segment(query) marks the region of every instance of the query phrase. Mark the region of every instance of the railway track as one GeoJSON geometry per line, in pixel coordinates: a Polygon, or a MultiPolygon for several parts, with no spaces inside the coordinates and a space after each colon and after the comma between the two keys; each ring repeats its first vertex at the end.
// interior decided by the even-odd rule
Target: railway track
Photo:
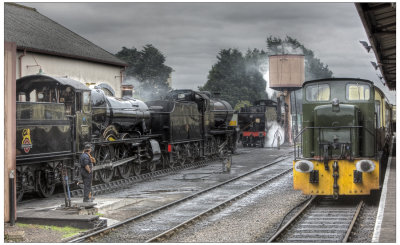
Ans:
{"type": "MultiPolygon", "coordinates": [[[[204,166],[211,163],[220,160],[215,157],[204,160],[201,160],[190,164],[186,164],[182,166],[176,166],[172,168],[169,168],[158,170],[157,171],[144,173],[138,176],[132,176],[126,179],[119,179],[106,183],[97,184],[92,186],[92,195],[94,196],[111,192],[131,186],[132,184],[158,177],[168,174],[175,173],[181,170],[204,166]]],[[[83,197],[83,188],[78,189],[74,189],[70,190],[71,197],[83,197]]],[[[17,203],[22,204],[28,203],[33,200],[37,200],[37,198],[30,198],[17,203]]],[[[54,197],[63,197],[66,195],[62,192],[53,194],[54,197]]],[[[70,182],[70,188],[74,186],[70,182]]]]}
{"type": "Polygon", "coordinates": [[[87,241],[102,242],[159,242],[167,240],[172,235],[197,221],[203,217],[219,210],[268,183],[292,171],[292,164],[287,162],[288,157],[280,157],[275,161],[241,175],[171,203],[118,223],[111,226],[80,237],[68,242],[83,242],[87,241]]]}
{"type": "MultiPolygon", "coordinates": [[[[176,166],[172,168],[168,168],[142,174],[138,176],[133,176],[126,179],[119,179],[106,183],[99,184],[92,186],[92,194],[94,196],[111,192],[121,189],[125,188],[135,183],[146,180],[149,180],[155,177],[159,177],[163,175],[177,172],[184,169],[188,169],[196,167],[200,167],[218,160],[220,159],[214,157],[206,160],[201,160],[194,163],[188,164],[181,166],[176,166]]],[[[83,197],[83,189],[77,189],[71,191],[71,197],[83,197]]],[[[65,193],[61,193],[56,195],[60,196],[58,197],[63,197],[65,193]]]]}
{"type": "MultiPolygon", "coordinates": [[[[153,172],[149,172],[136,176],[129,177],[128,179],[120,179],[116,180],[106,183],[99,184],[92,186],[92,195],[94,196],[111,192],[131,186],[134,183],[152,179],[153,178],[162,176],[166,174],[176,173],[177,172],[184,169],[188,169],[197,167],[201,167],[216,161],[220,161],[220,159],[216,156],[206,159],[200,160],[190,164],[186,164],[182,166],[176,166],[172,168],[167,168],[159,170],[153,172]]],[[[83,197],[83,189],[77,189],[71,191],[71,197],[83,197]]],[[[64,197],[64,193],[60,193],[56,195],[59,197],[64,197]]],[[[244,153],[250,153],[255,150],[253,150],[244,153]]]]}
{"type": "MultiPolygon", "coordinates": [[[[120,189],[126,188],[130,186],[135,183],[152,179],[153,178],[163,176],[163,175],[175,173],[185,169],[187,169],[205,166],[205,165],[221,160],[215,156],[210,158],[196,161],[196,162],[190,164],[186,164],[182,166],[176,166],[172,168],[168,168],[162,169],[152,172],[146,172],[138,176],[132,176],[126,179],[119,179],[112,181],[108,183],[103,183],[97,184],[92,186],[92,196],[113,192],[120,189]]],[[[74,188],[70,182],[70,188],[73,187],[70,191],[71,197],[83,197],[83,188],[74,188]]],[[[19,204],[23,204],[31,202],[32,200],[36,200],[39,198],[33,197],[18,202],[19,204]]],[[[249,154],[257,149],[249,149],[239,154],[249,154]]],[[[65,195],[62,191],[53,195],[55,197],[64,197],[65,195]]]]}
{"type": "Polygon", "coordinates": [[[343,243],[348,241],[350,234],[363,206],[363,201],[351,199],[352,200],[335,200],[331,198],[318,198],[314,196],[305,204],[297,214],[293,217],[266,242],[280,242],[289,243],[293,242],[310,243],[322,242],[327,243],[343,243]]]}

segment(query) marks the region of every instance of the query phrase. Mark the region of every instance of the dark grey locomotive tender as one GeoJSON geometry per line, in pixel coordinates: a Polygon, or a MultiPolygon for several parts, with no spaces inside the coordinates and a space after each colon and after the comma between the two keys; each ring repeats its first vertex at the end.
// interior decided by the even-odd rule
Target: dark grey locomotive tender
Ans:
{"type": "Polygon", "coordinates": [[[79,82],[66,78],[61,78],[42,75],[31,75],[17,80],[17,133],[16,138],[17,160],[17,193],[20,200],[25,192],[36,192],[45,198],[52,194],[57,183],[61,181],[61,167],[67,167],[71,182],[79,179],[79,166],[77,162],[85,144],[90,143],[94,146],[93,153],[95,158],[94,175],[96,181],[108,182],[115,178],[127,178],[133,174],[139,175],[144,168],[152,172],[158,167],[167,167],[194,161],[196,158],[209,156],[235,150],[235,129],[228,127],[232,114],[232,109],[229,104],[223,101],[210,99],[209,94],[185,90],[172,91],[166,100],[154,101],[146,103],[132,98],[115,98],[107,96],[99,89],[91,89],[79,82]]]}

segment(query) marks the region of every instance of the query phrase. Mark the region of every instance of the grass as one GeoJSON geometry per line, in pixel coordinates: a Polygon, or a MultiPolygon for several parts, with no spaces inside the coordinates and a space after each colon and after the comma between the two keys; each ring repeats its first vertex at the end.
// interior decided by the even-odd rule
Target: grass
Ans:
{"type": "Polygon", "coordinates": [[[17,223],[17,226],[23,228],[43,229],[49,230],[53,230],[61,233],[62,234],[62,238],[67,238],[75,235],[81,232],[86,231],[86,229],[81,229],[73,227],[68,226],[62,227],[45,225],[31,224],[29,224],[17,223]]]}
{"type": "Polygon", "coordinates": [[[96,213],[95,215],[101,217],[105,215],[101,213],[96,213]]]}

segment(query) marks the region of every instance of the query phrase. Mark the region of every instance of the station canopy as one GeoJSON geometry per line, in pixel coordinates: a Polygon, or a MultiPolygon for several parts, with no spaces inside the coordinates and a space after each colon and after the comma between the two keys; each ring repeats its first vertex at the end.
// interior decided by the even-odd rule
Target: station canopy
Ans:
{"type": "Polygon", "coordinates": [[[375,54],[378,64],[377,64],[389,89],[392,90],[396,90],[396,3],[374,3],[355,3],[356,7],[368,36],[369,42],[375,54]]]}

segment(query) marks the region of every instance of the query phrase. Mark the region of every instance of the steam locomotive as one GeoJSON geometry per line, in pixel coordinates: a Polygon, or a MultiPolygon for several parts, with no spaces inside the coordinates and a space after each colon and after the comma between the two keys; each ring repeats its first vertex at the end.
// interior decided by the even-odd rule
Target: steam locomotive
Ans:
{"type": "Polygon", "coordinates": [[[240,129],[240,140],[244,148],[245,147],[258,146],[262,148],[264,147],[267,134],[267,123],[274,121],[280,121],[280,113],[278,113],[278,109],[280,109],[275,101],[271,100],[257,100],[253,106],[248,106],[242,107],[238,113],[238,122],[240,129]]]}
{"type": "Polygon", "coordinates": [[[361,79],[338,78],[336,79],[325,79],[305,82],[303,86],[303,129],[296,138],[301,139],[300,144],[296,145],[293,171],[294,189],[301,190],[306,195],[331,195],[336,198],[342,195],[369,195],[372,190],[379,190],[383,180],[383,176],[392,136],[392,107],[387,101],[382,91],[370,81],[361,79]]]}
{"type": "Polygon", "coordinates": [[[41,75],[33,75],[17,79],[16,129],[17,195],[19,201],[26,192],[36,192],[43,197],[48,197],[53,194],[56,185],[60,183],[62,170],[66,170],[71,182],[80,179],[78,160],[85,144],[91,143],[96,163],[93,168],[95,181],[107,183],[114,178],[128,178],[133,174],[140,175],[142,170],[155,171],[157,167],[165,168],[192,162],[199,158],[223,155],[236,149],[236,128],[229,126],[233,111],[229,103],[218,99],[212,99],[210,93],[187,90],[172,90],[164,100],[151,101],[146,103],[132,98],[116,98],[108,96],[99,88],[92,89],[77,81],[71,79],[41,75]]]}

